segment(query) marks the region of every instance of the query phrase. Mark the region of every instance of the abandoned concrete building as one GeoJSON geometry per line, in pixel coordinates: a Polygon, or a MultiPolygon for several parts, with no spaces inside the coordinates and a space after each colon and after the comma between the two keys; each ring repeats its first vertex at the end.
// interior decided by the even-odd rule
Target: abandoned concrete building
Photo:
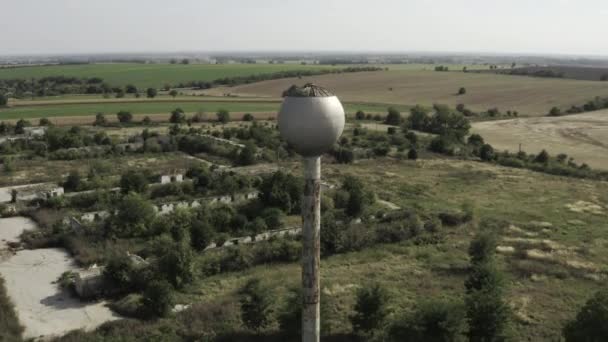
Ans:
{"type": "Polygon", "coordinates": [[[184,181],[184,179],[183,174],[176,173],[176,174],[161,175],[160,178],[160,183],[162,184],[175,183],[175,182],[179,183],[184,181]]]}
{"type": "Polygon", "coordinates": [[[51,183],[46,183],[44,184],[39,184],[27,187],[17,188],[13,189],[13,202],[20,201],[30,201],[38,199],[42,200],[46,200],[50,199],[54,197],[62,196],[64,193],[64,188],[51,183]]]}
{"type": "Polygon", "coordinates": [[[105,287],[105,281],[103,275],[103,267],[98,267],[96,264],[88,269],[80,272],[76,273],[74,283],[75,290],[79,297],[83,299],[87,299],[97,297],[103,294],[103,291],[105,287]]]}

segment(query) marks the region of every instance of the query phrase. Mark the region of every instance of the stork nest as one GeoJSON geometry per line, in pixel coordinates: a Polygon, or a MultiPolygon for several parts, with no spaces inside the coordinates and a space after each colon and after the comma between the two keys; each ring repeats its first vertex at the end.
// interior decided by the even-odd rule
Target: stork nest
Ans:
{"type": "Polygon", "coordinates": [[[293,85],[289,88],[283,92],[283,97],[330,97],[335,95],[329,91],[322,87],[309,83],[301,87],[293,85]]]}

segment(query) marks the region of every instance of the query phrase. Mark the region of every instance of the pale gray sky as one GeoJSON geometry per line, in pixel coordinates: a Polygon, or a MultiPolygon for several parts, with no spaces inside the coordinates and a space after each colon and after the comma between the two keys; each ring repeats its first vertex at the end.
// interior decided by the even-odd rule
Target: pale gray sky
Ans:
{"type": "Polygon", "coordinates": [[[287,0],[71,0],[0,0],[0,55],[37,53],[48,54],[106,52],[242,51],[388,51],[487,52],[608,55],[608,0],[287,0]]]}

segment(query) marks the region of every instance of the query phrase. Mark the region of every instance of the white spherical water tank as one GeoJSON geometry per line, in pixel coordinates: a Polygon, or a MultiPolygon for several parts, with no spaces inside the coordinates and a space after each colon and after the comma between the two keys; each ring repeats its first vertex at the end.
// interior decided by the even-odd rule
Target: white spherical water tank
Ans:
{"type": "Polygon", "coordinates": [[[337,97],[325,89],[311,84],[300,87],[293,86],[284,93],[285,97],[278,115],[278,127],[283,138],[294,147],[297,153],[305,157],[319,156],[331,149],[343,132],[345,121],[345,114],[343,106],[337,97]]]}

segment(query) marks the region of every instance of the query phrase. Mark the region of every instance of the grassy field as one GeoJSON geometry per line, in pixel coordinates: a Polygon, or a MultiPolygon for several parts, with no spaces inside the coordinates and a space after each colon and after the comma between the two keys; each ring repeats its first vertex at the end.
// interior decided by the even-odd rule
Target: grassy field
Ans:
{"type": "MultiPolygon", "coordinates": [[[[532,260],[519,256],[501,256],[499,260],[501,267],[508,275],[509,282],[508,300],[516,314],[514,325],[515,341],[558,341],[563,322],[574,317],[579,306],[603,283],[592,279],[590,272],[567,266],[566,261],[581,261],[595,266],[601,274],[608,259],[604,247],[608,240],[606,216],[608,201],[608,183],[568,179],[521,170],[498,167],[472,162],[433,160],[410,162],[383,160],[361,161],[353,166],[326,165],[324,172],[330,180],[346,174],[365,175],[362,179],[376,190],[379,198],[393,202],[403,207],[416,207],[431,210],[457,209],[464,201],[475,201],[479,218],[494,218],[524,229],[507,229],[502,233],[503,245],[513,245],[509,241],[533,234],[527,246],[522,244],[516,248],[531,248],[542,239],[553,242],[554,249],[545,261],[532,260]],[[592,215],[563,208],[580,200],[600,203],[605,209],[599,214],[592,215]],[[541,232],[534,224],[536,220],[552,227],[541,232]],[[572,225],[573,220],[580,220],[582,224],[572,225]]],[[[469,226],[456,229],[444,228],[448,230],[447,243],[436,246],[417,246],[407,243],[384,246],[324,259],[321,266],[323,290],[331,304],[331,319],[338,331],[349,330],[348,314],[352,308],[355,290],[363,284],[377,280],[391,291],[391,307],[397,311],[411,309],[417,301],[435,298],[462,298],[465,275],[462,270],[468,263],[466,253],[473,231],[469,226]]],[[[259,277],[276,293],[283,294],[287,287],[298,285],[300,269],[298,264],[275,266],[262,266],[249,271],[210,277],[188,291],[190,299],[211,301],[223,297],[234,298],[235,291],[251,277],[259,277]]]]}
{"type": "Polygon", "coordinates": [[[129,83],[141,88],[152,87],[160,88],[166,84],[174,84],[191,81],[210,81],[220,78],[242,76],[292,70],[317,70],[325,68],[335,68],[331,66],[308,65],[290,64],[225,64],[221,65],[205,64],[191,64],[187,65],[175,64],[159,64],[110,63],[102,64],[67,65],[8,68],[0,69],[0,79],[7,79],[20,78],[24,79],[39,78],[50,76],[60,76],[84,78],[100,77],[113,86],[125,86],[129,83]]]}
{"type": "Polygon", "coordinates": [[[476,111],[483,111],[495,107],[504,112],[508,110],[517,110],[521,116],[537,116],[547,114],[550,108],[554,106],[566,108],[573,104],[580,105],[597,96],[608,96],[608,82],[583,81],[563,79],[549,79],[477,73],[421,71],[412,70],[372,72],[334,75],[324,75],[299,79],[281,79],[228,88],[209,89],[208,94],[222,94],[227,93],[252,96],[275,97],[291,85],[312,82],[330,89],[336,93],[343,101],[372,102],[412,105],[416,104],[429,105],[440,103],[454,106],[461,103],[476,111]],[[464,95],[456,95],[460,87],[465,87],[468,92],[464,95]]]}
{"type": "Polygon", "coordinates": [[[557,117],[530,118],[499,121],[478,122],[473,124],[473,132],[481,134],[491,145],[501,150],[518,151],[520,143],[523,150],[529,153],[539,153],[543,148],[553,155],[564,153],[578,161],[586,163],[594,168],[608,169],[608,110],[601,110],[582,114],[557,117]]]}
{"type": "MultiPolygon", "coordinates": [[[[324,165],[324,177],[331,182],[336,182],[347,174],[359,175],[367,185],[374,188],[378,197],[404,207],[433,212],[460,208],[463,202],[472,201],[476,204],[478,220],[490,218],[504,222],[499,233],[502,247],[515,247],[517,253],[498,256],[499,268],[506,273],[508,286],[507,299],[514,312],[513,327],[515,341],[557,341],[564,322],[574,317],[578,309],[591,294],[603,286],[608,258],[608,224],[605,219],[608,208],[608,183],[551,176],[524,170],[499,167],[470,161],[440,160],[398,161],[384,158],[359,162],[353,165],[324,165]],[[593,213],[581,211],[574,204],[580,201],[597,204],[600,208],[593,213]],[[544,259],[536,259],[525,254],[541,245],[546,252],[544,259]]],[[[329,314],[322,318],[331,321],[334,333],[347,333],[351,329],[349,321],[356,289],[371,282],[379,282],[390,291],[390,306],[396,316],[411,309],[419,302],[432,299],[462,299],[468,262],[467,247],[476,229],[468,225],[457,228],[444,227],[447,242],[437,245],[415,245],[410,242],[385,245],[323,259],[321,269],[323,294],[330,307],[329,314]]],[[[250,277],[260,278],[276,297],[276,308],[281,306],[288,288],[299,285],[301,265],[294,263],[259,266],[245,271],[219,275],[201,279],[178,294],[178,303],[211,303],[224,302],[228,305],[238,305],[237,291],[250,277]]],[[[293,164],[288,168],[296,173],[301,172],[299,164],[293,164]]]]}

